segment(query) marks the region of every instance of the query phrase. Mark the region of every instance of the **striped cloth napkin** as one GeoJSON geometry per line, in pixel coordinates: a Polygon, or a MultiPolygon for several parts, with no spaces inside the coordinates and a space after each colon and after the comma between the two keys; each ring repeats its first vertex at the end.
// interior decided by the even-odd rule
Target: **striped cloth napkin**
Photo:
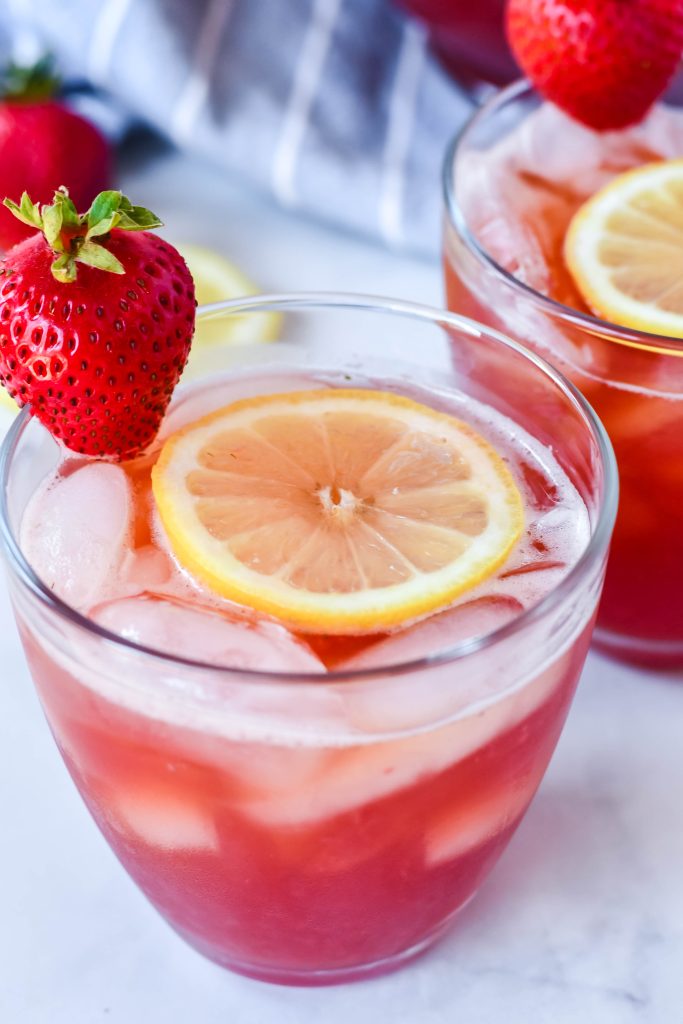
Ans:
{"type": "Polygon", "coordinates": [[[445,145],[470,112],[472,102],[447,76],[428,50],[425,29],[396,10],[389,0],[58,0],[0,0],[0,58],[51,49],[67,79],[83,79],[105,92],[112,106],[124,110],[126,118],[141,120],[186,149],[268,191],[283,204],[399,248],[430,255],[438,249],[441,195],[440,167],[445,145]]]}

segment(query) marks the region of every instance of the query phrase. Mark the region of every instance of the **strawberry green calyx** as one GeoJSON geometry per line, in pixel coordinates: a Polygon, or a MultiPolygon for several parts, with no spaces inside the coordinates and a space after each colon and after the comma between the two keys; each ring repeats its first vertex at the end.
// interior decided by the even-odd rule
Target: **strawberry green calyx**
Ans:
{"type": "Polygon", "coordinates": [[[113,228],[132,231],[144,231],[162,226],[162,221],[146,208],[132,205],[129,199],[119,191],[110,190],[102,192],[95,198],[86,214],[79,214],[66,189],[64,185],[55,192],[52,204],[34,204],[25,191],[18,204],[5,197],[4,204],[20,221],[42,232],[57,257],[51,265],[52,275],[63,284],[73,282],[77,276],[77,262],[111,273],[124,274],[126,269],[106,246],[107,237],[113,228]]]}
{"type": "Polygon", "coordinates": [[[10,62],[0,73],[0,93],[3,99],[15,102],[34,103],[50,99],[58,93],[61,83],[60,77],[55,71],[53,58],[49,54],[32,65],[27,66],[10,62]]]}

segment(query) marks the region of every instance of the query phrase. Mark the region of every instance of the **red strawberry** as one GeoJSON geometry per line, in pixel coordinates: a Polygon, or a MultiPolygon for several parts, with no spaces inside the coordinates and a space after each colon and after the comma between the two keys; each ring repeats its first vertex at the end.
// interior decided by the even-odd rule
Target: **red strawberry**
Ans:
{"type": "MultiPolygon", "coordinates": [[[[93,125],[52,98],[58,82],[49,72],[45,61],[30,69],[11,68],[5,76],[4,87],[0,89],[0,155],[0,195],[18,195],[25,189],[38,202],[48,202],[60,184],[66,182],[77,208],[86,208],[98,192],[109,185],[111,160],[109,144],[93,125]]],[[[0,249],[6,249],[30,235],[30,229],[14,218],[7,210],[0,208],[0,249]]]]}
{"type": "Polygon", "coordinates": [[[510,45],[522,69],[542,95],[576,119],[597,130],[618,129],[640,121],[669,83],[683,52],[683,0],[508,0],[507,29],[510,45]]]}
{"type": "Polygon", "coordinates": [[[195,302],[193,278],[178,251],[147,229],[161,225],[152,212],[132,205],[120,192],[102,192],[85,215],[79,216],[65,189],[56,191],[52,205],[38,208],[24,192],[20,207],[6,199],[4,204],[27,224],[42,231],[11,249],[0,262],[0,380],[20,405],[30,403],[34,415],[68,447],[83,454],[127,458],[136,455],[154,438],[187,359],[194,327],[195,302]]]}

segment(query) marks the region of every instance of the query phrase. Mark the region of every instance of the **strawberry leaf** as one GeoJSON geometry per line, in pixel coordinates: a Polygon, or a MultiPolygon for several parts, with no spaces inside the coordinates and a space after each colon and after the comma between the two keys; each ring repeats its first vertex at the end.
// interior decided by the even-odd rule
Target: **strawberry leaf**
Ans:
{"type": "Polygon", "coordinates": [[[67,190],[63,186],[62,189],[55,191],[53,203],[60,208],[62,216],[62,223],[65,228],[75,228],[80,226],[81,220],[74,204],[70,198],[67,190]]]}
{"type": "Polygon", "coordinates": [[[72,283],[76,278],[76,268],[74,259],[72,255],[68,253],[64,253],[55,260],[51,266],[51,271],[53,276],[62,283],[72,283]]]}
{"type": "Polygon", "coordinates": [[[58,256],[52,265],[52,273],[57,280],[66,283],[75,280],[77,272],[76,261],[111,273],[124,274],[126,269],[104,244],[94,243],[93,238],[100,238],[104,243],[112,229],[143,231],[161,226],[162,222],[155,214],[143,207],[134,205],[118,190],[103,191],[95,199],[86,214],[79,215],[66,187],[62,186],[54,194],[52,204],[35,205],[25,191],[19,205],[6,197],[3,204],[22,222],[43,232],[49,245],[58,256]]]}
{"type": "Polygon", "coordinates": [[[63,221],[63,213],[60,205],[56,204],[51,206],[45,206],[43,209],[43,230],[46,238],[51,247],[56,251],[63,251],[63,245],[60,238],[63,221]]]}
{"type": "Polygon", "coordinates": [[[103,246],[87,240],[80,246],[74,258],[80,262],[92,267],[114,273],[121,274],[125,274],[125,269],[116,256],[103,246]]]}
{"type": "Polygon", "coordinates": [[[123,197],[120,191],[108,190],[98,194],[87,213],[88,232],[92,232],[95,227],[102,221],[111,220],[118,211],[123,197]]]}
{"type": "Polygon", "coordinates": [[[100,221],[89,228],[86,235],[86,239],[106,234],[115,226],[117,226],[119,219],[119,215],[115,213],[111,215],[111,216],[100,221]]]}
{"type": "Polygon", "coordinates": [[[42,227],[42,220],[39,207],[32,202],[27,192],[23,192],[20,203],[20,210],[24,218],[30,223],[39,228],[42,227]]]}
{"type": "Polygon", "coordinates": [[[145,230],[163,226],[163,222],[151,211],[141,206],[134,206],[126,196],[121,196],[120,212],[121,216],[120,225],[128,230],[145,230]]]}
{"type": "Polygon", "coordinates": [[[42,221],[39,208],[35,206],[26,192],[23,192],[19,206],[9,198],[5,198],[3,203],[13,214],[18,219],[24,223],[37,229],[42,230],[42,221]]]}

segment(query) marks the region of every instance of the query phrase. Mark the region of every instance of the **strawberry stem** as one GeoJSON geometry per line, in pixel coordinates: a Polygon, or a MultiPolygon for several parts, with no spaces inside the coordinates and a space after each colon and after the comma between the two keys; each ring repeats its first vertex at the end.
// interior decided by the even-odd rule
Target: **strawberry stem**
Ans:
{"type": "Polygon", "coordinates": [[[19,204],[6,197],[3,204],[22,222],[43,232],[48,243],[57,256],[51,267],[53,276],[63,284],[75,281],[77,274],[76,264],[80,263],[112,273],[123,274],[125,270],[119,260],[103,244],[112,228],[134,231],[154,229],[162,225],[162,221],[148,209],[134,205],[120,191],[110,190],[99,193],[86,213],[79,215],[66,187],[62,187],[55,192],[52,204],[34,204],[26,192],[23,193],[19,204]]]}

